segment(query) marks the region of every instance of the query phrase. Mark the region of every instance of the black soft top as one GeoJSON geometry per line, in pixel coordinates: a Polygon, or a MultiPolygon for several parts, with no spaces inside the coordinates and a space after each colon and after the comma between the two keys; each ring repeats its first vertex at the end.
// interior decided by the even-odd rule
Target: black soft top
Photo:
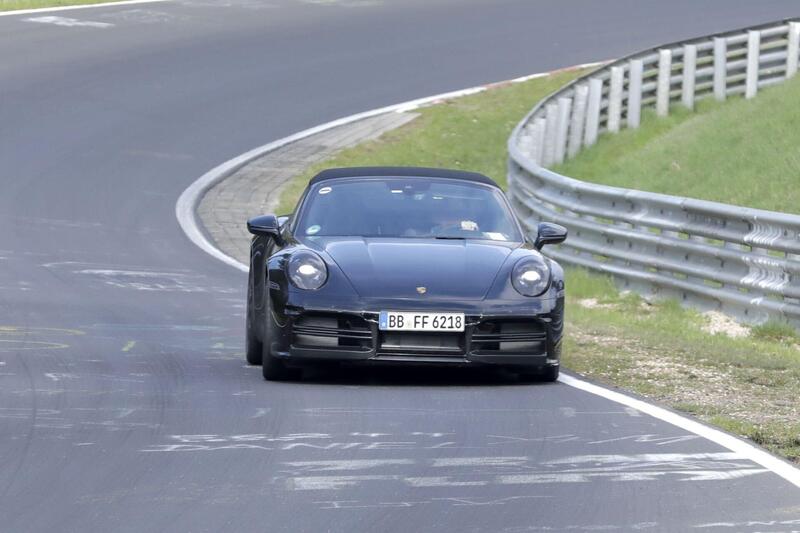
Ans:
{"type": "Polygon", "coordinates": [[[313,185],[320,182],[339,178],[360,177],[409,177],[454,179],[481,183],[499,188],[498,184],[488,177],[479,173],[449,169],[416,167],[349,167],[345,168],[335,168],[323,170],[310,180],[309,185],[313,185]]]}

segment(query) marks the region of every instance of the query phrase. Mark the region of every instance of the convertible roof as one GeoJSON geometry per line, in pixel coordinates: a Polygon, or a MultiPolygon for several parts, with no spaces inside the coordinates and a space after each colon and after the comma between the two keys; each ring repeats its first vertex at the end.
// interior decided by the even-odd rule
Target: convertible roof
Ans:
{"type": "Polygon", "coordinates": [[[349,167],[347,168],[335,168],[323,170],[310,180],[309,185],[332,179],[354,177],[408,177],[431,178],[443,178],[477,182],[500,188],[498,184],[488,177],[479,173],[448,169],[417,167],[349,167]]]}

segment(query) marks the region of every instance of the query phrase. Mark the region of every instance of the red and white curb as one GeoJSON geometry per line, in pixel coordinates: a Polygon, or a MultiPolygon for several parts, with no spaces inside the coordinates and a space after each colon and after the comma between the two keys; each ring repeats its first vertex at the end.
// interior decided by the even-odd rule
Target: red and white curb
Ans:
{"type": "MultiPolygon", "coordinates": [[[[448,100],[482,92],[495,87],[522,82],[560,72],[599,66],[607,62],[594,62],[549,72],[539,73],[502,82],[484,85],[423,98],[360,113],[338,119],[291,135],[256,148],[227,161],[206,173],[188,187],[180,196],[176,205],[176,216],[181,227],[189,239],[208,254],[243,272],[248,272],[249,267],[218,249],[204,234],[196,217],[196,209],[206,192],[246,164],[268,153],[291,143],[334,128],[378,115],[393,112],[405,112],[448,100]]],[[[563,373],[558,380],[563,384],[631,408],[699,436],[758,464],[800,488],[800,469],[788,462],[771,454],[747,441],[674,412],[622,393],[589,382],[563,373]]]]}

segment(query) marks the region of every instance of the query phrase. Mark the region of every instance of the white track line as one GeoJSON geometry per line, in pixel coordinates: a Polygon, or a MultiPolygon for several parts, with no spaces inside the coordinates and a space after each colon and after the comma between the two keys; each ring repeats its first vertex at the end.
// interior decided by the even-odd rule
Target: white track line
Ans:
{"type": "MultiPolygon", "coordinates": [[[[228,161],[209,171],[193,183],[181,194],[176,205],[176,216],[181,227],[189,239],[208,254],[243,272],[248,272],[249,267],[224,253],[210,242],[200,228],[195,211],[204,194],[215,185],[249,162],[285,145],[324,131],[370,117],[390,112],[405,112],[440,101],[482,92],[494,86],[521,82],[552,74],[548,72],[535,74],[499,83],[475,87],[414,100],[345,117],[300,132],[254,149],[228,161]]],[[[563,373],[558,380],[565,385],[570,386],[637,410],[713,442],[760,465],[800,488],[800,469],[789,463],[744,440],[666,409],[563,373]]],[[[580,65],[563,70],[572,70],[602,65],[605,61],[580,65]]]]}
{"type": "Polygon", "coordinates": [[[54,12],[69,10],[86,9],[105,7],[124,6],[141,4],[166,2],[171,0],[126,0],[117,2],[108,2],[93,4],[66,6],[43,8],[26,9],[0,12],[0,17],[7,16],[32,14],[54,12]]]}
{"type": "Polygon", "coordinates": [[[780,476],[800,488],[800,470],[791,464],[746,441],[724,432],[683,416],[677,413],[632,397],[588,382],[569,375],[561,375],[559,379],[562,383],[626,406],[630,407],[711,441],[756,463],[780,476]]]}

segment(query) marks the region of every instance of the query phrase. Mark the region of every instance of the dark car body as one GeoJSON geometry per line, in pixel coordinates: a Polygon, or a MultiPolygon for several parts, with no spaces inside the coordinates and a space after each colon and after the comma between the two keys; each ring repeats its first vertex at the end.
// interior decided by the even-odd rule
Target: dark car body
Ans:
{"type": "MultiPolygon", "coordinates": [[[[267,216],[252,218],[248,225],[252,234],[247,320],[248,361],[255,364],[262,362],[266,379],[285,379],[294,375],[291,369],[318,362],[401,363],[476,365],[502,365],[525,374],[554,379],[558,376],[564,313],[564,281],[561,266],[537,252],[544,243],[563,241],[567,231],[555,225],[544,225],[535,239],[525,237],[509,206],[509,215],[520,234],[519,242],[472,239],[414,238],[352,235],[308,236],[297,230],[295,218],[267,216]],[[379,326],[379,314],[385,310],[442,313],[464,313],[464,332],[383,331],[379,326]],[[545,291],[537,297],[521,295],[510,282],[514,266],[525,256],[543,260],[549,268],[551,278],[545,291]],[[287,265],[294,254],[310,251],[321,258],[327,268],[327,280],[316,290],[299,289],[287,276],[287,265]]],[[[350,179],[369,177],[399,177],[424,180],[458,180],[500,190],[496,184],[484,175],[450,170],[393,167],[336,169],[324,171],[311,180],[295,211],[300,218],[309,192],[350,179]]]]}

